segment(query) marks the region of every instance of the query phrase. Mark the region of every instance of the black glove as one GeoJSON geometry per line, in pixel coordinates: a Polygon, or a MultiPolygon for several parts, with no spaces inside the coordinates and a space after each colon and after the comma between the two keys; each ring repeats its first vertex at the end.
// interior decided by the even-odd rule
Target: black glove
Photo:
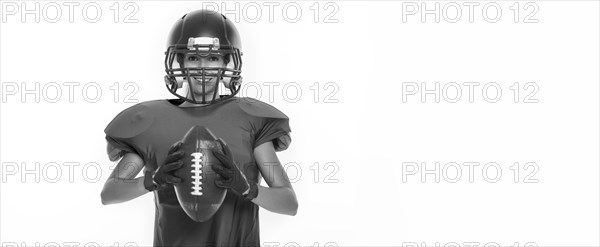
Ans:
{"type": "Polygon", "coordinates": [[[184,155],[183,151],[181,149],[183,143],[180,140],[171,146],[169,150],[166,158],[164,162],[158,168],[155,172],[150,171],[146,171],[145,174],[144,184],[147,190],[151,191],[164,189],[169,185],[171,185],[183,182],[183,179],[178,177],[174,175],[174,172],[182,167],[183,163],[182,159],[184,155]]]}
{"type": "Polygon", "coordinates": [[[215,180],[215,185],[220,188],[227,189],[233,191],[249,200],[253,199],[257,197],[258,189],[257,184],[249,183],[244,174],[240,171],[233,158],[231,151],[222,139],[216,140],[221,143],[224,153],[213,149],[212,154],[219,160],[223,166],[211,166],[211,168],[222,178],[215,180]]]}

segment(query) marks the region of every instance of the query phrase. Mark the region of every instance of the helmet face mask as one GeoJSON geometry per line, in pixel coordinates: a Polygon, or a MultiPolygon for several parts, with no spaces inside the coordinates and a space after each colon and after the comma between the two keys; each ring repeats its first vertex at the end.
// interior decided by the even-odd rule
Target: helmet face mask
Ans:
{"type": "Polygon", "coordinates": [[[231,22],[224,16],[214,11],[200,10],[185,15],[175,24],[171,32],[165,55],[165,82],[168,90],[179,98],[195,104],[209,104],[216,103],[218,88],[220,81],[230,91],[230,95],[225,95],[218,99],[225,99],[233,97],[238,93],[241,86],[241,68],[242,64],[241,55],[241,42],[237,31],[231,22]],[[205,59],[215,56],[225,59],[225,67],[205,66],[185,66],[183,59],[187,56],[196,56],[200,59],[205,59]],[[213,89],[212,97],[206,95],[205,84],[211,78],[216,80],[217,88],[213,89]],[[195,92],[201,92],[201,98],[196,97],[195,92]],[[201,81],[200,85],[195,84],[194,81],[201,81]]]}

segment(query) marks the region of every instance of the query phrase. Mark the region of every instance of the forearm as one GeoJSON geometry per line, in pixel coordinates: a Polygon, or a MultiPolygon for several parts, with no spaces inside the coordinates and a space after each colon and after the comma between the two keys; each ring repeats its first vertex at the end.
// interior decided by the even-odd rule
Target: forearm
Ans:
{"type": "Polygon", "coordinates": [[[251,201],[256,204],[272,212],[294,216],[297,212],[298,204],[295,193],[292,189],[284,187],[275,187],[271,188],[258,185],[258,196],[251,201]]]}
{"type": "Polygon", "coordinates": [[[144,186],[144,176],[133,179],[110,178],[105,185],[103,189],[101,194],[102,204],[106,205],[120,203],[128,201],[136,198],[148,192],[144,186]]]}

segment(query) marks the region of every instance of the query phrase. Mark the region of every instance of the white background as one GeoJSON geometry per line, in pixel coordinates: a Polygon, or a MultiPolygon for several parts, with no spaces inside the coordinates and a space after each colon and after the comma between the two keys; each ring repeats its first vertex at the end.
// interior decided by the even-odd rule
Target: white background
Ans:
{"type": "MultiPolygon", "coordinates": [[[[476,243],[514,246],[599,246],[599,3],[595,1],[534,1],[528,9],[520,1],[518,21],[514,22],[515,1],[498,1],[502,14],[495,23],[482,17],[483,1],[475,9],[472,23],[465,2],[437,2],[442,13],[437,23],[432,13],[422,22],[419,12],[403,19],[403,2],[336,2],[326,9],[323,1],[315,24],[315,1],[297,2],[303,12],[296,23],[283,19],[283,3],[274,9],[272,24],[269,20],[268,7],[261,2],[249,2],[227,3],[228,17],[234,19],[243,39],[244,85],[262,85],[262,91],[246,87],[245,95],[272,104],[291,117],[292,145],[278,156],[288,169],[300,206],[296,217],[275,214],[261,208],[261,242],[266,245],[339,246],[397,246],[418,243],[426,246],[476,243]],[[437,101],[431,93],[422,103],[420,94],[403,96],[405,82],[425,83],[427,89],[478,81],[470,103],[467,87],[462,86],[462,97],[455,104],[443,97],[455,98],[455,87],[437,101]],[[431,171],[439,161],[439,183],[431,173],[422,180],[423,169],[407,174],[408,162],[425,163],[431,171]],[[482,87],[490,83],[501,86],[502,94],[495,104],[482,97],[482,87]],[[297,96],[292,87],[284,98],[283,85],[295,82],[303,92],[296,103],[289,99],[297,96]],[[502,173],[497,182],[485,181],[497,176],[492,169],[482,176],[482,166],[495,163],[502,173]],[[522,87],[530,81],[537,89],[532,98],[538,103],[522,102],[534,89],[522,87]],[[255,24],[250,21],[255,17],[254,6],[261,6],[262,16],[255,24]],[[470,183],[467,162],[478,162],[470,183]],[[460,5],[463,14],[458,22],[452,24],[456,9],[460,5]],[[515,103],[513,83],[520,82],[520,94],[515,103]],[[280,82],[271,95],[265,82],[280,82]],[[329,13],[338,23],[323,23],[329,13]],[[525,17],[531,13],[535,23],[524,23],[525,17]],[[515,162],[519,162],[519,176],[515,176],[515,162]],[[456,167],[463,173],[455,182],[456,167]],[[325,102],[328,94],[337,102],[325,102]]],[[[116,114],[133,104],[124,99],[128,93],[138,102],[172,97],[163,86],[165,40],[172,24],[187,11],[202,8],[202,2],[136,2],[127,10],[123,1],[115,24],[115,1],[97,2],[103,13],[94,24],[82,16],[83,2],[74,7],[73,22],[69,21],[68,7],[62,2],[39,2],[39,24],[32,13],[21,19],[22,3],[2,1],[1,46],[1,158],[2,164],[0,241],[5,245],[83,245],[87,244],[152,246],[154,209],[151,193],[122,204],[102,206],[99,194],[114,165],[106,156],[103,129],[116,114]],[[96,95],[92,87],[83,97],[83,85],[97,85],[103,91],[97,102],[90,102],[96,95]],[[78,82],[70,103],[67,82],[78,82]],[[124,23],[125,16],[135,10],[136,23],[124,23]],[[56,15],[54,6],[60,6],[63,15],[54,23],[50,23],[56,15]],[[40,85],[39,93],[21,94],[24,89],[34,90],[36,82],[40,85]],[[57,103],[51,103],[59,90],[63,94],[57,103]],[[138,91],[123,86],[132,81],[138,91]],[[62,87],[45,87],[53,82],[62,87]]],[[[414,4],[420,8],[422,2],[404,2],[404,7],[414,4]]],[[[427,9],[435,9],[435,2],[426,2],[427,9]]],[[[35,9],[35,2],[27,2],[25,8],[35,9]]],[[[95,17],[94,8],[88,10],[89,18],[95,17]]],[[[493,7],[486,16],[495,18],[493,7]]],[[[292,7],[287,18],[296,16],[292,7]]],[[[493,89],[486,95],[495,98],[493,89]]]]}

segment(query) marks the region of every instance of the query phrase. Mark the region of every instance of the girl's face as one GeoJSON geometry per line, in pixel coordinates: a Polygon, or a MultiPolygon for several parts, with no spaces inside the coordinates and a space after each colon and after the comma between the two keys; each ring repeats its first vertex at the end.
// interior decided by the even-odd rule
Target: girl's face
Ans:
{"type": "MultiPolygon", "coordinates": [[[[197,100],[201,100],[203,93],[206,97],[206,100],[211,100],[214,90],[218,90],[218,84],[221,80],[217,69],[222,68],[226,68],[226,64],[222,55],[218,54],[211,54],[207,56],[201,56],[192,53],[190,54],[185,54],[183,62],[184,68],[209,68],[205,70],[204,81],[203,79],[201,70],[193,70],[189,72],[193,75],[190,78],[192,86],[192,92],[197,100]],[[204,83],[204,90],[201,88],[204,83]]],[[[184,79],[184,83],[188,83],[187,78],[184,79]]]]}

